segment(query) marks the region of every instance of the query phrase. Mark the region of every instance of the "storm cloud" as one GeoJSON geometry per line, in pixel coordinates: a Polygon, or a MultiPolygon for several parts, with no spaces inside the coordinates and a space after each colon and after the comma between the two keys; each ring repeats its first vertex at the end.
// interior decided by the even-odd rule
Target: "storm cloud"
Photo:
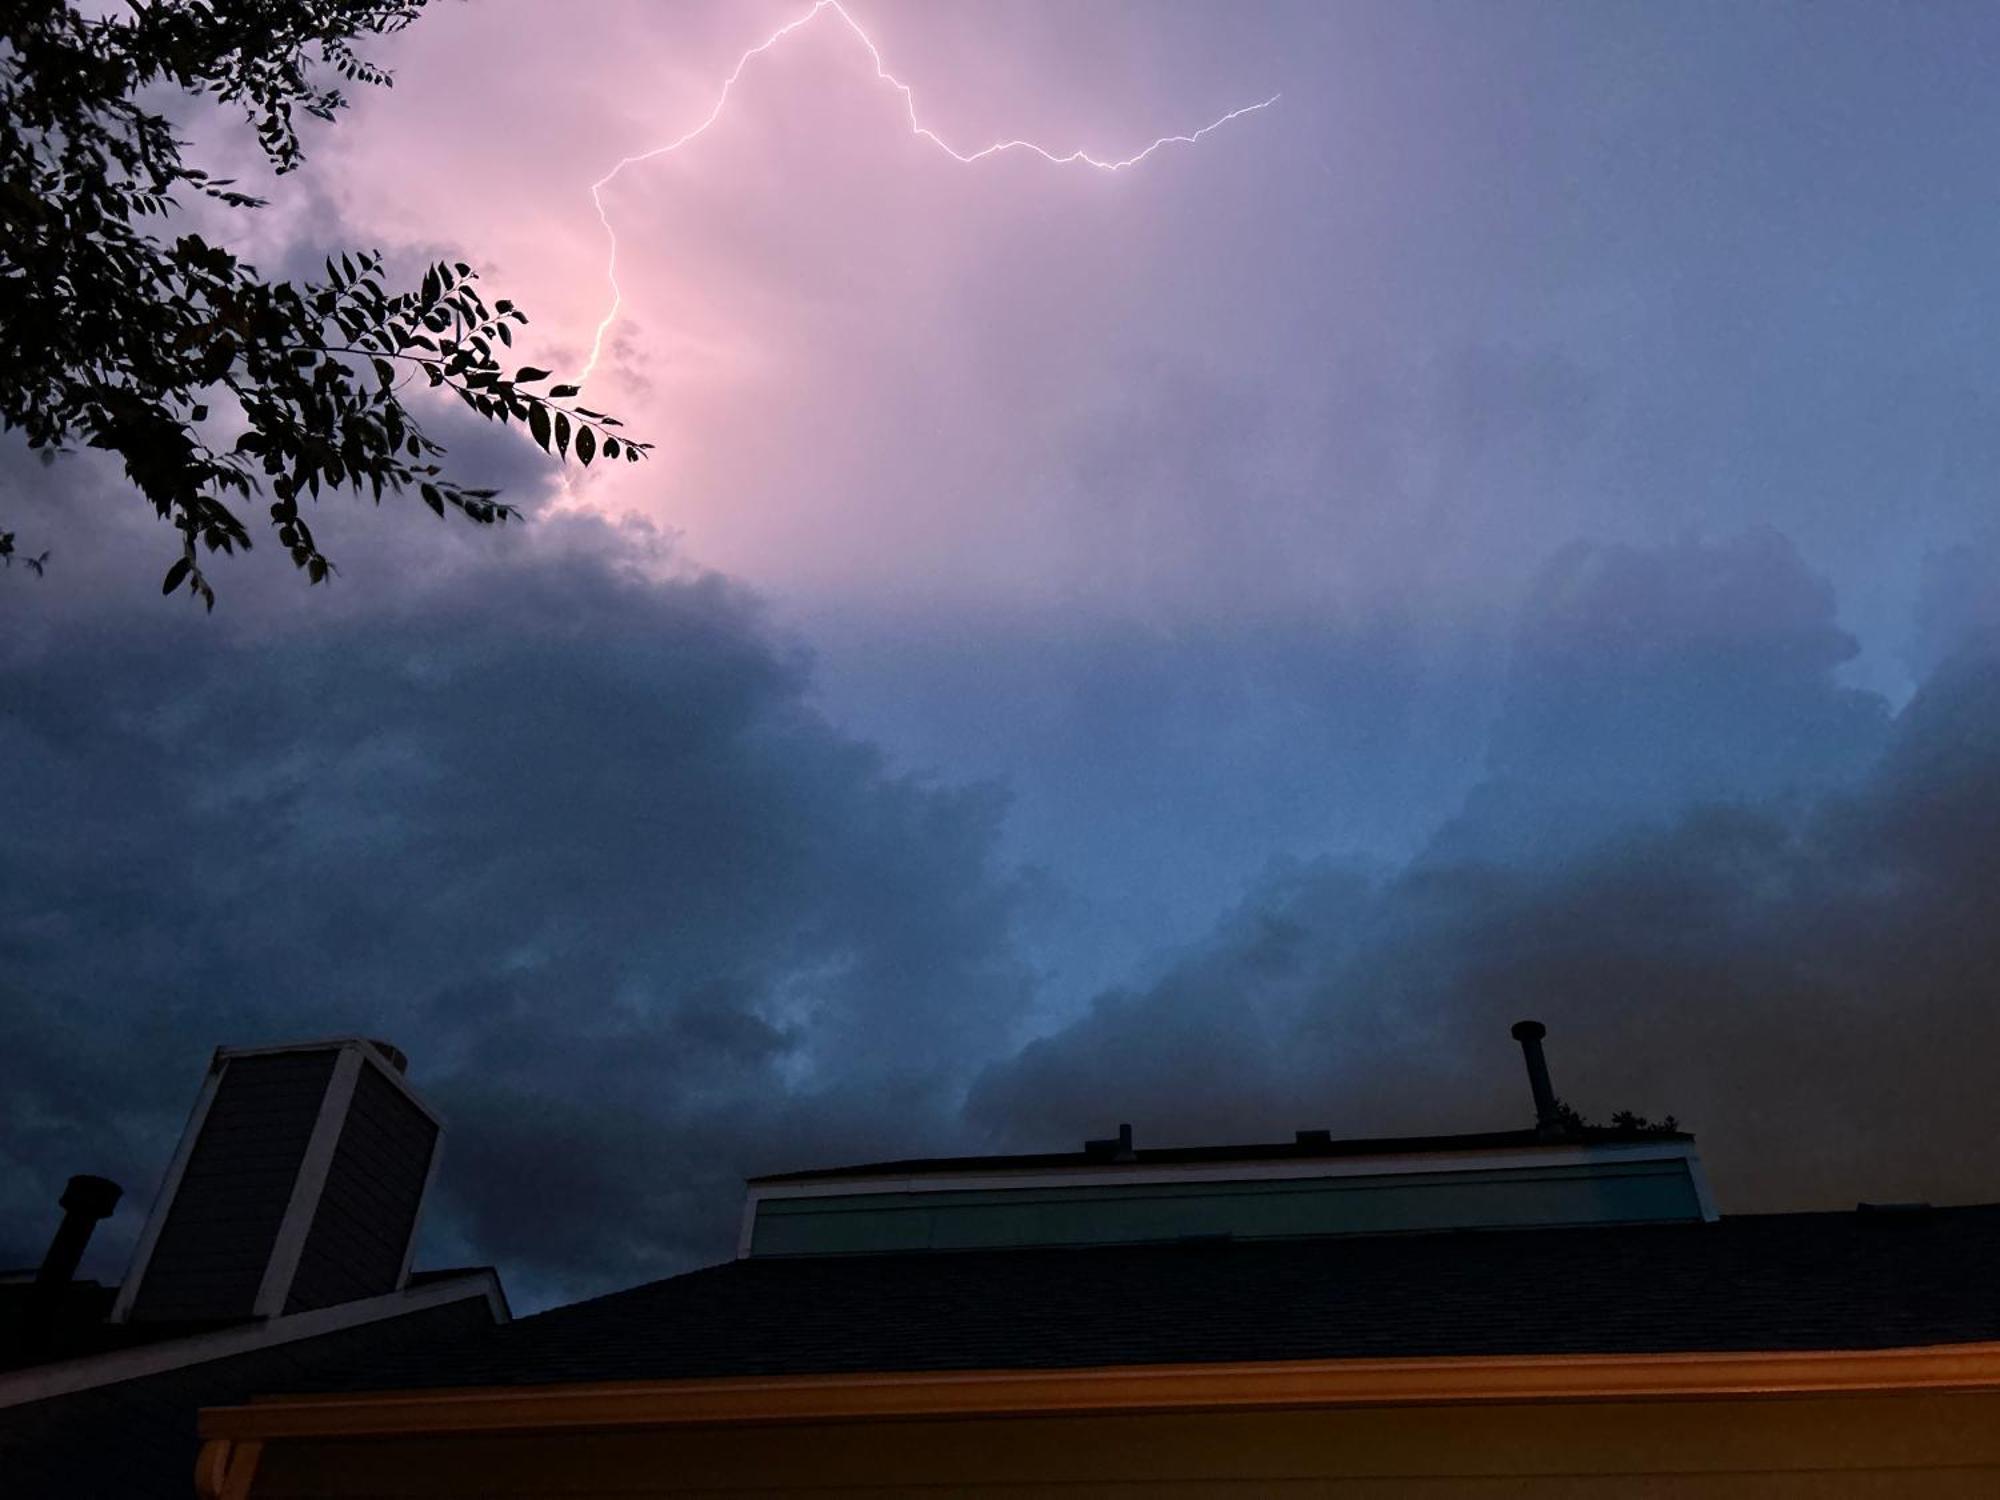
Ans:
{"type": "Polygon", "coordinates": [[[950,1120],[966,1069],[1003,1047],[1031,992],[1009,934],[1020,889],[991,856],[1004,801],[991,786],[945,787],[897,772],[806,706],[807,659],[773,634],[754,599],[718,576],[678,569],[646,529],[545,518],[477,561],[417,551],[443,533],[388,515],[347,539],[347,573],[363,581],[306,598],[272,558],[280,593],[264,608],[255,561],[231,572],[217,621],[123,610],[10,641],[1,659],[0,955],[8,1045],[0,1059],[11,1254],[32,1260],[34,1228],[67,1171],[101,1169],[140,1189],[155,1179],[210,1047],[357,1031],[396,1040],[451,1124],[435,1248],[502,1262],[530,1283],[640,1277],[724,1249],[737,1181],[754,1168],[891,1149],[950,1120]]]}
{"type": "MultiPolygon", "coordinates": [[[[24,1261],[64,1173],[107,1170],[144,1192],[156,1178],[209,1046],[356,1031],[395,1039],[451,1125],[428,1257],[498,1261],[527,1302],[648,1277],[726,1253],[743,1174],[845,1159],[1068,1143],[1130,1119],[1150,1141],[1279,1136],[1306,1125],[1359,1134],[1515,1125],[1528,1108],[1504,1029],[1524,1013],[1549,1021],[1559,1086],[1587,1114],[1674,1112],[1700,1132],[1727,1205],[1746,1209],[1871,1197],[1978,1197],[1998,1166],[1987,1063],[2000,1039],[1987,981],[2000,957],[2000,657],[1969,623],[1901,713],[1839,681],[1851,650],[1825,583],[1774,533],[1651,549],[1578,544],[1550,562],[1520,612],[1482,781],[1409,862],[1286,856],[1198,943],[1149,954],[1131,982],[1052,1022],[1024,937],[1061,897],[1003,855],[1004,791],[910,776],[811,707],[813,665],[739,585],[689,568],[647,527],[546,515],[508,540],[430,530],[393,514],[349,529],[352,585],[299,600],[293,580],[246,570],[215,621],[114,604],[11,639],[0,664],[6,802],[0,832],[7,1217],[24,1261]]],[[[1945,596],[1978,580],[1941,563],[1928,618],[1980,620],[1945,596]]],[[[142,527],[108,545],[97,564],[152,539],[142,527]]]]}
{"type": "MultiPolygon", "coordinates": [[[[97,464],[0,461],[6,523],[50,573],[0,572],[0,1258],[34,1259],[69,1171],[108,1171],[133,1191],[92,1268],[114,1276],[212,1047],[358,1030],[397,1041],[450,1125],[424,1260],[496,1260],[529,1305],[727,1254],[746,1172],[869,1157],[1072,1144],[1129,1118],[1147,1141],[1509,1126],[1528,1114],[1507,1023],[1546,1019],[1558,1087],[1587,1114],[1673,1112],[1700,1133],[1726,1208],[1994,1195],[1994,853],[2000,828],[1994,264],[1992,18],[1957,8],[1352,5],[1019,7],[979,12],[869,0],[870,31],[953,140],[1026,135],[1113,152],[1279,89],[1282,105],[1111,179],[1014,156],[965,169],[916,140],[851,41],[827,26],[762,59],[702,147],[621,175],[612,200],[624,302],[592,395],[660,446],[649,464],[593,470],[558,507],[547,462],[516,435],[441,418],[461,478],[504,486],[536,519],[488,534],[405,507],[324,506],[315,524],[342,573],[310,593],[269,546],[219,572],[214,618],[157,597],[174,540],[97,464]]],[[[587,184],[701,117],[743,47],[804,8],[603,4],[590,27],[528,0],[440,8],[384,50],[400,86],[364,92],[297,177],[259,176],[254,143],[218,137],[213,164],[275,199],[230,239],[266,269],[309,272],[328,248],[383,244],[397,268],[449,253],[534,313],[520,357],[573,372],[607,306],[606,247],[587,184]]]]}
{"type": "Polygon", "coordinates": [[[1506,1026],[1523,1015],[1548,1021],[1558,1087],[1588,1115],[1673,1113],[1700,1134],[1726,1207],[1745,1210],[1882,1198],[1981,1199],[2000,1173],[1991,1065],[2000,1037],[1992,985],[2000,941],[2000,655],[1979,635],[1961,636],[1926,685],[1893,719],[1881,700],[1840,686],[1834,670],[1853,647],[1832,625],[1833,600],[1782,539],[1767,535],[1653,551],[1580,546],[1553,563],[1525,612],[1487,778],[1427,851],[1389,876],[1327,858],[1278,869],[1201,943],[1148,985],[1103,994],[1079,1020],[989,1070],[972,1095],[971,1115],[1000,1136],[1083,1131],[1128,1118],[1151,1140],[1279,1136],[1306,1125],[1345,1134],[1513,1127],[1531,1116],[1506,1026]]]}

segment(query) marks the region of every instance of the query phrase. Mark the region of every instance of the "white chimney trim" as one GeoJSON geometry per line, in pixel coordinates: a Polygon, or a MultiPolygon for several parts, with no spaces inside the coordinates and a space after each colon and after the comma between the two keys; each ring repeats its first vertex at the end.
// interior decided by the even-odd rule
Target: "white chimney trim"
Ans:
{"type": "Polygon", "coordinates": [[[127,1322],[166,1219],[168,1208],[174,1199],[226,1069],[224,1048],[214,1049],[203,1084],[149,1212],[108,1320],[116,1325],[127,1322]]]}
{"type": "Polygon", "coordinates": [[[363,1064],[363,1053],[359,1047],[343,1044],[321,1100],[319,1113],[293,1183],[293,1189],[275,1238],[251,1310],[253,1317],[276,1317],[284,1312],[307,1237],[324,1191],[336,1149],[346,1121],[363,1064]]]}
{"type": "Polygon", "coordinates": [[[476,1297],[485,1300],[497,1325],[512,1319],[497,1273],[486,1267],[429,1283],[419,1287],[281,1317],[0,1374],[0,1409],[127,1381],[356,1327],[476,1297]]]}
{"type": "MultiPolygon", "coordinates": [[[[363,1067],[370,1066],[434,1127],[423,1191],[427,1199],[435,1178],[444,1133],[442,1121],[370,1038],[351,1035],[262,1046],[214,1048],[204,1081],[151,1208],[109,1316],[110,1323],[129,1322],[164,1225],[229,1064],[237,1059],[334,1051],[338,1054],[252,1306],[252,1316],[273,1318],[283,1313],[363,1067]]],[[[416,1247],[416,1223],[413,1219],[396,1285],[407,1286],[416,1247]]],[[[421,1216],[425,1199],[419,1198],[416,1215],[421,1216]]]]}

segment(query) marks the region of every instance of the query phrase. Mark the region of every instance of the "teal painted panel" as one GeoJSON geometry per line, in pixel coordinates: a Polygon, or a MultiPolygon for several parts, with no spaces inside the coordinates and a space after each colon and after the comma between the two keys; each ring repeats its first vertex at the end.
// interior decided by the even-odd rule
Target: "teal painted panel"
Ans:
{"type": "Polygon", "coordinates": [[[1666,1160],[1385,1176],[888,1193],[761,1200],[753,1229],[750,1253],[787,1255],[1144,1242],[1203,1236],[1275,1238],[1460,1228],[1693,1220],[1702,1212],[1686,1162],[1666,1160]]]}

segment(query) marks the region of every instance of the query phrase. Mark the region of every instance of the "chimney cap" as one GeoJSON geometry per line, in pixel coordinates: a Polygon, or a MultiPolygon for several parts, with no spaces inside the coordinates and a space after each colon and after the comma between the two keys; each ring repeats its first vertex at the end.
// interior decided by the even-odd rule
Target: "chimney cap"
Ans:
{"type": "Polygon", "coordinates": [[[1525,1019],[1516,1022],[1511,1029],[1511,1035],[1516,1041],[1541,1040],[1547,1036],[1547,1027],[1537,1020],[1525,1019]]]}
{"type": "Polygon", "coordinates": [[[101,1220],[111,1215],[122,1195],[122,1186],[108,1178],[87,1174],[71,1176],[58,1204],[68,1212],[93,1220],[101,1220]]]}

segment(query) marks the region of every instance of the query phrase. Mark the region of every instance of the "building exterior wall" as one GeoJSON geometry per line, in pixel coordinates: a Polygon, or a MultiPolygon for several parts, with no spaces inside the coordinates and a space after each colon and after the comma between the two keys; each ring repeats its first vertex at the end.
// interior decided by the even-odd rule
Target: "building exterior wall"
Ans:
{"type": "Polygon", "coordinates": [[[261,1392],[299,1382],[324,1370],[467,1334],[492,1324],[493,1314],[484,1296],[468,1295],[442,1305],[338,1331],[0,1409],[0,1498],[71,1497],[86,1500],[188,1500],[200,1441],[196,1422],[201,1407],[247,1400],[261,1392]]]}
{"type": "Polygon", "coordinates": [[[398,1288],[439,1133],[436,1124],[377,1068],[361,1068],[283,1310],[294,1313],[385,1294],[398,1288]]]}
{"type": "Polygon", "coordinates": [[[1686,1160],[1664,1159],[1518,1168],[1111,1186],[904,1191],[832,1196],[765,1197],[757,1206],[748,1249],[752,1255],[851,1253],[1160,1241],[1206,1234],[1251,1239],[1483,1227],[1511,1227],[1699,1220],[1704,1214],[1686,1160]]]}
{"type": "Polygon", "coordinates": [[[338,1058],[331,1049],[230,1058],[141,1277],[131,1316],[140,1321],[219,1320],[251,1316],[338,1058]]]}
{"type": "Polygon", "coordinates": [[[2000,1494],[2000,1395],[1984,1392],[1298,1410],[758,1424],[600,1432],[275,1440],[266,1444],[247,1495],[265,1500],[331,1500],[335,1497],[836,1496],[974,1493],[995,1496],[1059,1493],[1067,1500],[1144,1496],[1325,1495],[1420,1500],[1617,1496],[1659,1500],[1746,1500],[1749,1496],[1940,1500],[2000,1494]]]}

